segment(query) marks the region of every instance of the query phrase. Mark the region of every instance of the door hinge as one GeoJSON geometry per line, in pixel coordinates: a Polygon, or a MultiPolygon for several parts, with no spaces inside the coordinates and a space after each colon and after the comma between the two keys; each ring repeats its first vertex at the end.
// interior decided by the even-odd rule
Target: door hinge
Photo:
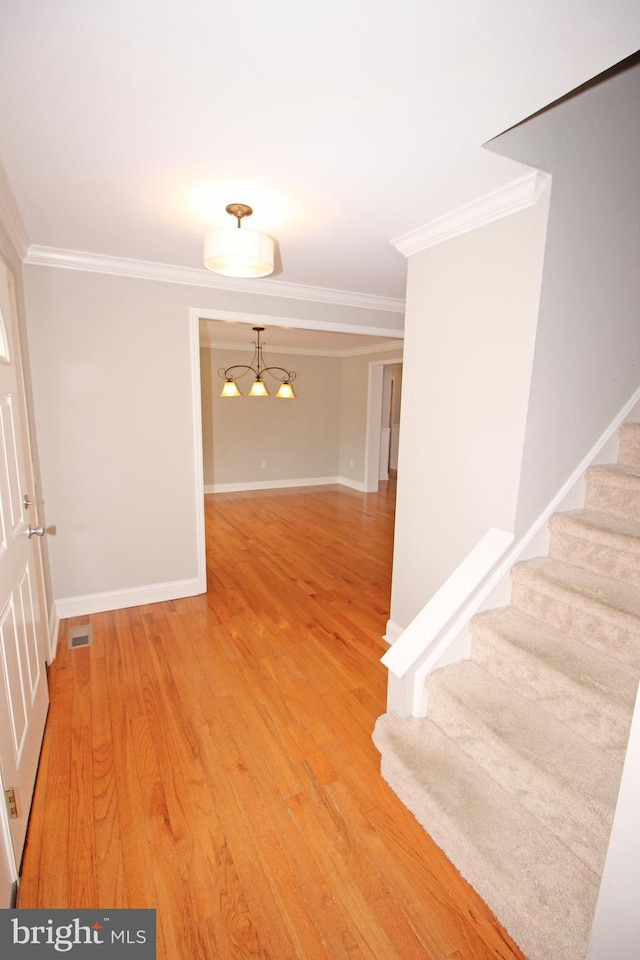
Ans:
{"type": "Polygon", "coordinates": [[[9,820],[17,819],[19,815],[15,788],[10,788],[5,791],[5,801],[9,820]]]}

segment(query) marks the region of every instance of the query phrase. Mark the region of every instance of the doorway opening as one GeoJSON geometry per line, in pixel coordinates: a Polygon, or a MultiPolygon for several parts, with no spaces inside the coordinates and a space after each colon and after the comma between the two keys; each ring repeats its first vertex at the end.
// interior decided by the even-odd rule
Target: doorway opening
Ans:
{"type": "Polygon", "coordinates": [[[389,455],[394,469],[398,418],[392,411],[399,398],[398,368],[402,361],[402,331],[313,321],[292,321],[257,315],[225,315],[223,319],[212,311],[198,311],[199,424],[204,493],[337,483],[365,492],[376,490],[379,476],[388,477],[389,455]],[[250,326],[265,324],[269,358],[305,369],[299,380],[302,397],[285,410],[280,400],[219,399],[218,366],[245,359],[242,353],[252,341],[250,326]],[[381,446],[387,461],[384,471],[371,471],[367,461],[373,456],[379,459],[381,446]],[[386,354],[384,359],[372,361],[383,380],[369,383],[371,356],[386,354]],[[384,405],[386,436],[370,438],[371,423],[377,422],[379,434],[384,405]],[[297,355],[280,359],[278,353],[297,355]]]}
{"type": "Polygon", "coordinates": [[[397,472],[400,420],[402,372],[402,356],[396,358],[370,362],[369,371],[369,382],[367,404],[367,427],[364,486],[366,492],[377,492],[380,480],[387,480],[397,472]]]}

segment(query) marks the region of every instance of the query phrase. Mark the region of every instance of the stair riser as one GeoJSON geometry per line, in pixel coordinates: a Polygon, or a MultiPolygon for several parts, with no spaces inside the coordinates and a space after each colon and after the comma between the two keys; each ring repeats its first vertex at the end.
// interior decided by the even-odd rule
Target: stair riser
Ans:
{"type": "Polygon", "coordinates": [[[546,711],[597,747],[606,751],[617,760],[623,760],[627,745],[631,707],[607,697],[597,689],[573,682],[570,678],[548,666],[542,658],[531,653],[490,628],[474,626],[472,621],[472,655],[475,662],[516,689],[526,689],[546,711]]]}
{"type": "Polygon", "coordinates": [[[585,802],[582,796],[527,756],[522,755],[507,741],[495,733],[474,710],[465,710],[458,700],[444,691],[429,690],[429,719],[434,723],[505,790],[516,798],[524,807],[553,833],[562,835],[564,843],[593,870],[598,873],[602,870],[612,818],[612,806],[598,808],[585,802]]]}
{"type": "Polygon", "coordinates": [[[618,463],[637,466],[640,466],[640,430],[637,429],[637,425],[625,425],[620,431],[619,436],[618,463]]]}
{"type": "Polygon", "coordinates": [[[616,621],[615,612],[593,603],[586,603],[579,595],[564,595],[561,591],[551,594],[546,592],[533,582],[522,582],[514,581],[511,601],[514,607],[575,639],[613,656],[636,667],[640,667],[640,635],[637,624],[632,623],[633,618],[621,615],[616,621]]]}
{"type": "Polygon", "coordinates": [[[623,549],[618,549],[563,532],[552,532],[550,541],[549,556],[605,576],[616,579],[631,585],[640,585],[640,554],[628,552],[623,549]]]}
{"type": "Polygon", "coordinates": [[[637,490],[628,487],[588,480],[585,498],[585,506],[589,509],[603,513],[607,513],[633,520],[640,520],[640,496],[637,490]]]}

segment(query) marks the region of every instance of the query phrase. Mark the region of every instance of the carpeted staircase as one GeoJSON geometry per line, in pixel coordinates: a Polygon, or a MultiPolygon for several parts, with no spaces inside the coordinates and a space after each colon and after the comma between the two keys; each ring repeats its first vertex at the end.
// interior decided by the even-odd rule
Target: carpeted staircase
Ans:
{"type": "Polygon", "coordinates": [[[471,622],[472,658],[435,671],[427,680],[428,718],[407,720],[388,713],[378,719],[373,738],[382,756],[382,775],[492,910],[530,960],[584,960],[618,791],[640,669],[640,423],[620,427],[618,463],[587,470],[585,508],[551,517],[549,557],[519,562],[512,568],[512,605],[478,614],[471,622]]]}

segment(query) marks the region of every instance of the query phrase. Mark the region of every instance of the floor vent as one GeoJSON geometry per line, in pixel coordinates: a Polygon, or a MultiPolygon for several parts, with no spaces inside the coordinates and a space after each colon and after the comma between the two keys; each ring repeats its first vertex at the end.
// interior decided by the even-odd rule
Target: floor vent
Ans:
{"type": "Polygon", "coordinates": [[[91,646],[93,641],[93,630],[91,625],[88,624],[70,628],[68,632],[68,648],[73,649],[83,647],[91,646]]]}

